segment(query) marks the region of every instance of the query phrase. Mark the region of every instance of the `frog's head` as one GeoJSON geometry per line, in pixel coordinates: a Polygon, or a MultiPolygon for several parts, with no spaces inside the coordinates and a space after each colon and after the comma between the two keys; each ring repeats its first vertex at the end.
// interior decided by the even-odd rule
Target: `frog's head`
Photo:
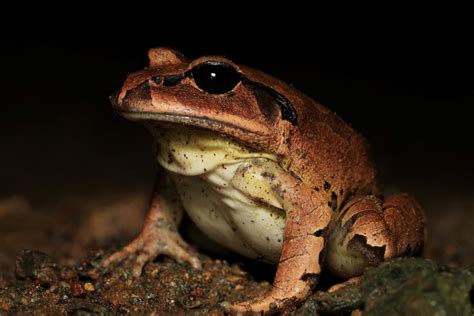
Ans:
{"type": "Polygon", "coordinates": [[[298,115],[293,103],[300,102],[298,94],[291,93],[294,89],[280,81],[259,71],[244,66],[240,66],[225,58],[218,56],[206,56],[190,61],[178,52],[167,48],[154,48],[149,51],[150,66],[143,70],[129,75],[119,93],[112,98],[113,107],[122,115],[128,119],[155,123],[167,122],[198,127],[218,132],[232,137],[251,145],[278,148],[289,134],[291,129],[298,125],[298,115]]]}

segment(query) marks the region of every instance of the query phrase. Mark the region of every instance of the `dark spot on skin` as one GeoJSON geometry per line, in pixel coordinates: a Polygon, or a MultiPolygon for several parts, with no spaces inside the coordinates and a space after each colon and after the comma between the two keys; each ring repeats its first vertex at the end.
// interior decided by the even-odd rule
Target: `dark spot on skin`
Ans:
{"type": "Polygon", "coordinates": [[[325,230],[327,229],[320,229],[318,230],[314,233],[312,234],[317,237],[321,237],[321,236],[325,235],[325,230]]]}
{"type": "Polygon", "coordinates": [[[171,75],[165,76],[163,82],[163,86],[170,87],[177,85],[184,77],[184,75],[183,74],[180,74],[176,75],[171,75]]]}
{"type": "Polygon", "coordinates": [[[253,220],[251,220],[251,223],[255,223],[255,221],[253,220]]]}
{"type": "Polygon", "coordinates": [[[267,236],[266,239],[269,243],[270,239],[269,236],[268,238],[267,236]]]}
{"type": "Polygon", "coordinates": [[[329,182],[325,181],[323,187],[326,192],[328,192],[330,190],[331,186],[331,184],[329,182]]]}
{"type": "Polygon", "coordinates": [[[333,193],[332,191],[331,196],[331,200],[328,204],[328,205],[334,212],[337,208],[337,196],[334,191],[333,193]]]}
{"type": "Polygon", "coordinates": [[[279,239],[277,240],[279,244],[282,240],[280,239],[279,239]]]}
{"type": "Polygon", "coordinates": [[[385,246],[378,247],[374,246],[367,245],[367,240],[365,236],[356,235],[348,242],[348,248],[361,254],[366,258],[369,265],[374,266],[378,265],[383,261],[384,257],[385,250],[385,246]]]}
{"type": "Polygon", "coordinates": [[[319,273],[306,273],[302,275],[300,279],[305,282],[309,281],[313,283],[317,283],[317,281],[320,275],[319,273]]]}
{"type": "Polygon", "coordinates": [[[346,222],[337,232],[338,239],[338,243],[342,244],[343,241],[345,237],[357,219],[358,219],[368,214],[373,212],[373,210],[366,210],[355,214],[348,220],[346,222]]]}
{"type": "Polygon", "coordinates": [[[171,153],[168,153],[168,164],[171,164],[173,161],[173,157],[171,153]]]}
{"type": "Polygon", "coordinates": [[[269,172],[262,172],[261,175],[263,177],[270,180],[270,181],[274,181],[275,179],[275,175],[269,172]]]}
{"type": "Polygon", "coordinates": [[[315,187],[314,190],[318,192],[320,191],[319,187],[315,187]]]}
{"type": "Polygon", "coordinates": [[[232,231],[235,232],[236,232],[236,228],[234,227],[232,227],[232,231]]]}

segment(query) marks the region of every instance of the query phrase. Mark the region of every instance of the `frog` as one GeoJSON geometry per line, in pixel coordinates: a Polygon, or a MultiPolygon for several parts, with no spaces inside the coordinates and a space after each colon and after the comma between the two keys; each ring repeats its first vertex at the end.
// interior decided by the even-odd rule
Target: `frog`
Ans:
{"type": "Polygon", "coordinates": [[[142,123],[152,135],[153,152],[159,167],[153,195],[142,231],[127,245],[104,259],[101,265],[107,269],[127,259],[133,261],[133,275],[139,278],[145,265],[162,254],[200,270],[202,265],[199,255],[180,235],[178,228],[184,214],[209,238],[224,247],[249,258],[277,265],[271,291],[246,301],[223,304],[232,313],[264,313],[277,311],[304,301],[316,286],[323,268],[338,277],[347,279],[356,278],[367,268],[396,257],[417,255],[421,253],[427,237],[425,213],[419,203],[406,192],[384,197],[378,181],[368,142],[338,115],[291,85],[261,71],[236,63],[222,56],[210,55],[190,60],[178,51],[164,46],[148,50],[149,65],[142,70],[129,74],[119,91],[111,97],[112,108],[127,120],[142,123]]]}

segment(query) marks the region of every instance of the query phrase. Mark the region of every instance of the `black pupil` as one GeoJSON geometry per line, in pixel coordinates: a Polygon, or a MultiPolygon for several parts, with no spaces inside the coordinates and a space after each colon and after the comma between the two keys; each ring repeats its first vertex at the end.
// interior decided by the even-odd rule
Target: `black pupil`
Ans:
{"type": "Polygon", "coordinates": [[[241,76],[233,66],[227,64],[217,63],[204,63],[193,68],[192,75],[197,86],[204,91],[211,94],[222,94],[230,91],[241,81],[241,76]]]}

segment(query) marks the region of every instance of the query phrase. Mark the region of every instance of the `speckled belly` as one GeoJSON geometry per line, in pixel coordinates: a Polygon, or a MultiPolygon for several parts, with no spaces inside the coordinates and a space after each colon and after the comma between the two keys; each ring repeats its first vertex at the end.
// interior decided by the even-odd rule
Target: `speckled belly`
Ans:
{"type": "MultiPolygon", "coordinates": [[[[175,182],[184,207],[192,221],[208,236],[221,245],[250,258],[258,258],[264,261],[274,263],[278,262],[282,248],[283,232],[285,224],[285,214],[283,210],[271,206],[259,204],[235,189],[226,180],[215,173],[211,173],[202,177],[196,176],[185,176],[174,174],[173,178],[175,182]]],[[[226,170],[236,168],[238,164],[231,166],[225,166],[226,170]]]]}
{"type": "MultiPolygon", "coordinates": [[[[157,161],[171,174],[185,209],[195,224],[208,236],[221,245],[248,257],[255,258],[270,262],[278,262],[281,251],[285,221],[285,214],[280,203],[276,198],[263,195],[265,202],[259,197],[250,196],[251,193],[244,194],[233,186],[232,181],[241,176],[238,172],[239,168],[252,166],[252,164],[276,163],[277,159],[274,155],[262,152],[255,152],[229,139],[212,132],[200,129],[186,128],[172,125],[165,129],[157,128],[150,128],[156,140],[155,146],[157,161]]],[[[258,183],[256,178],[248,177],[249,184],[262,189],[266,184],[258,183]]],[[[259,195],[260,191],[253,194],[259,195]]]]}

